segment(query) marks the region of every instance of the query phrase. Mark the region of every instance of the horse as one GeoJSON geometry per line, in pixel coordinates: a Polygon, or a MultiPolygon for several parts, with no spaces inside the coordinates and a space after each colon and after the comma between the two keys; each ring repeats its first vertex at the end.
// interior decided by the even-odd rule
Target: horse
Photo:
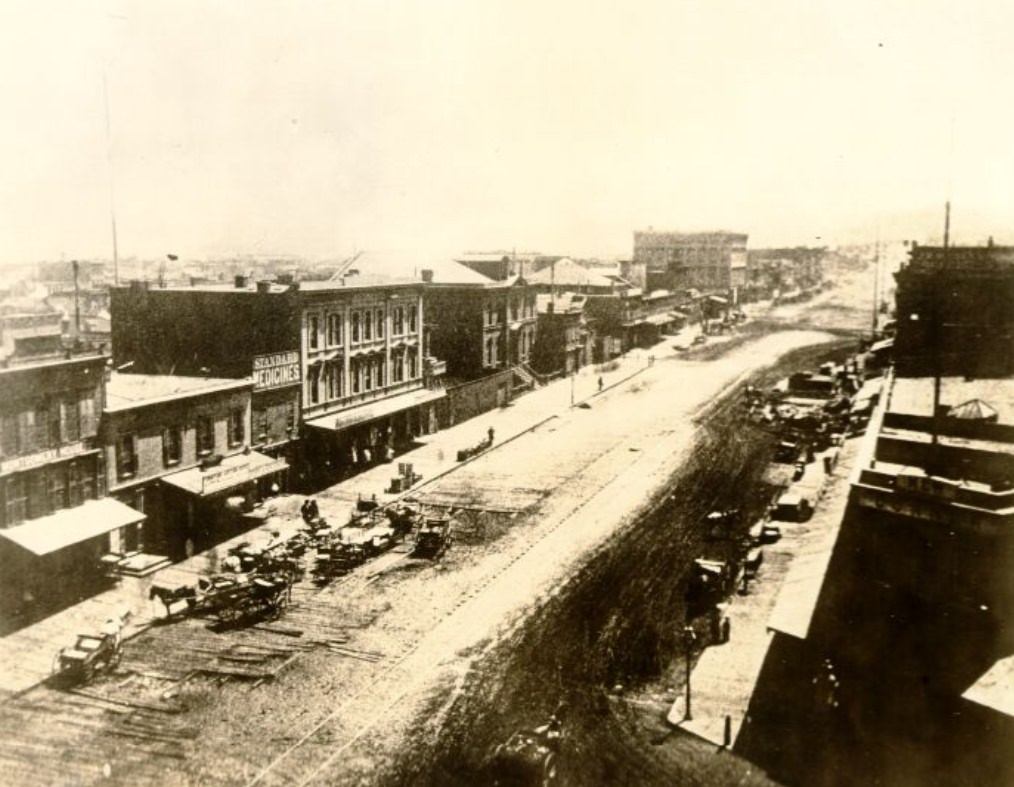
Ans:
{"type": "Polygon", "coordinates": [[[166,608],[166,616],[170,617],[174,614],[171,607],[173,603],[180,601],[186,601],[188,608],[192,606],[197,594],[196,588],[192,586],[181,586],[174,588],[168,588],[156,585],[152,585],[150,589],[149,596],[151,600],[158,598],[166,608]]]}

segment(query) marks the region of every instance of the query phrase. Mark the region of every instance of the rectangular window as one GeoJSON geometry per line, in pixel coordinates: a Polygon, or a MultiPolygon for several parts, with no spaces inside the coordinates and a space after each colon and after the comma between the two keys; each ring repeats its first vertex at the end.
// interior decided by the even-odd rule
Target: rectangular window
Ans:
{"type": "Polygon", "coordinates": [[[359,312],[353,311],[351,314],[351,329],[352,337],[351,339],[352,343],[360,343],[360,317],[359,312]]]}
{"type": "Polygon", "coordinates": [[[382,339],[384,336],[384,314],[383,310],[377,310],[375,314],[376,328],[375,334],[378,339],[382,339]]]}
{"type": "Polygon", "coordinates": [[[82,436],[87,437],[95,435],[97,428],[97,422],[95,416],[95,395],[94,391],[89,391],[84,394],[80,400],[80,406],[81,422],[80,426],[82,436]]]}
{"type": "Polygon", "coordinates": [[[169,466],[178,464],[182,458],[182,429],[177,425],[173,425],[166,428],[163,433],[163,449],[164,465],[169,466]]]}
{"type": "Polygon", "coordinates": [[[210,455],[215,449],[214,424],[210,416],[203,415],[196,418],[196,450],[198,456],[205,456],[210,455]]]}
{"type": "Polygon", "coordinates": [[[310,404],[318,404],[320,400],[320,386],[321,368],[319,363],[309,369],[307,381],[309,398],[310,404]]]}
{"type": "Polygon", "coordinates": [[[319,345],[319,338],[318,334],[319,330],[319,319],[317,315],[310,315],[308,319],[308,347],[311,349],[317,349],[319,345]]]}
{"type": "Polygon", "coordinates": [[[391,373],[393,382],[398,383],[403,381],[404,377],[404,370],[403,353],[393,353],[391,359],[391,373]]]}
{"type": "Polygon", "coordinates": [[[33,444],[34,450],[38,450],[50,448],[49,433],[50,426],[49,421],[49,409],[46,401],[36,402],[33,418],[34,429],[33,444]]]}
{"type": "Polygon", "coordinates": [[[45,516],[50,513],[49,485],[46,470],[40,469],[30,473],[28,484],[29,488],[29,518],[34,519],[45,516]]]}
{"type": "Polygon", "coordinates": [[[85,501],[95,499],[97,495],[97,488],[96,477],[94,471],[94,465],[90,462],[85,461],[82,465],[82,474],[80,487],[82,496],[85,501]]]}
{"type": "Polygon", "coordinates": [[[400,335],[404,333],[404,311],[402,307],[399,306],[394,309],[393,318],[393,324],[392,335],[400,335]]]}
{"type": "Polygon", "coordinates": [[[367,359],[362,363],[361,368],[363,376],[363,387],[364,391],[368,391],[372,389],[373,383],[373,374],[372,376],[373,366],[372,361],[367,359]]]}
{"type": "Polygon", "coordinates": [[[259,444],[267,442],[270,420],[269,411],[266,407],[261,409],[255,409],[252,416],[253,426],[254,442],[259,444]]]}
{"type": "Polygon", "coordinates": [[[17,456],[20,450],[19,431],[19,421],[17,413],[5,413],[0,419],[0,456],[7,457],[17,456]]]}
{"type": "Polygon", "coordinates": [[[245,408],[231,408],[229,416],[228,441],[230,447],[234,447],[243,443],[246,437],[245,422],[245,408]]]}
{"type": "Polygon", "coordinates": [[[350,368],[350,372],[352,392],[355,393],[359,393],[361,388],[360,375],[360,364],[358,360],[352,360],[350,368]]]}
{"type": "Polygon", "coordinates": [[[67,485],[68,503],[69,507],[74,507],[81,504],[84,500],[82,491],[81,476],[81,465],[77,462],[70,462],[67,468],[67,485]]]}
{"type": "Polygon", "coordinates": [[[115,444],[117,478],[121,480],[132,478],[135,474],[136,470],[135,440],[132,434],[119,435],[115,444]]]}
{"type": "Polygon", "coordinates": [[[7,480],[5,491],[5,525],[11,526],[21,523],[27,518],[27,494],[24,476],[15,476],[7,480]]]}
{"type": "Polygon", "coordinates": [[[338,313],[331,313],[327,319],[327,344],[330,346],[340,346],[342,343],[342,315],[338,313]]]}
{"type": "Polygon", "coordinates": [[[340,398],[342,385],[341,387],[343,369],[341,362],[330,362],[326,368],[326,395],[329,400],[340,398]]]}
{"type": "Polygon", "coordinates": [[[372,323],[371,312],[367,310],[363,313],[362,324],[363,340],[367,341],[371,340],[372,334],[372,323]]]}
{"type": "Polygon", "coordinates": [[[381,387],[385,385],[385,377],[384,358],[378,358],[376,365],[376,383],[377,387],[381,387]]]}
{"type": "Polygon", "coordinates": [[[66,508],[68,504],[67,497],[67,466],[58,466],[50,469],[49,474],[49,484],[50,510],[57,511],[66,508]]]}
{"type": "Polygon", "coordinates": [[[418,366],[418,353],[416,348],[413,347],[408,349],[409,378],[413,379],[417,378],[419,373],[418,366]]]}
{"type": "Polygon", "coordinates": [[[62,404],[63,416],[62,432],[66,441],[71,442],[79,440],[81,436],[80,409],[78,392],[74,392],[69,396],[65,398],[62,404]]]}
{"type": "Polygon", "coordinates": [[[408,322],[408,329],[410,333],[414,333],[417,331],[418,315],[418,307],[414,305],[409,307],[408,322]]]}

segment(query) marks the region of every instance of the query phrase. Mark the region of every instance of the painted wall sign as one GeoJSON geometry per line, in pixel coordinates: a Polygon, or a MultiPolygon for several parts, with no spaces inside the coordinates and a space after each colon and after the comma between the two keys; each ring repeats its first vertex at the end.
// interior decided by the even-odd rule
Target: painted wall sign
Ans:
{"type": "Polygon", "coordinates": [[[254,390],[265,390],[300,383],[300,356],[297,350],[254,356],[253,364],[254,390]]]}

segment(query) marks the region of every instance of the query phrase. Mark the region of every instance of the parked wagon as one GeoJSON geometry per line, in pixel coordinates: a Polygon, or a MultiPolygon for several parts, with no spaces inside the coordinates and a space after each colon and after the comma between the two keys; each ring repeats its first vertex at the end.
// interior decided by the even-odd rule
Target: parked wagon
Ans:
{"type": "Polygon", "coordinates": [[[427,517],[422,524],[416,538],[415,547],[412,553],[413,557],[420,557],[435,560],[442,556],[450,545],[452,538],[450,517],[427,517]]]}

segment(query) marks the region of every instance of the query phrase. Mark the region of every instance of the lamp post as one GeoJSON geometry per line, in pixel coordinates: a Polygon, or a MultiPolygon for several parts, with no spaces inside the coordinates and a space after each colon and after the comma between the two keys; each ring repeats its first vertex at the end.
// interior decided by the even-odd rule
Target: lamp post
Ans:
{"type": "Polygon", "coordinates": [[[693,721],[691,706],[691,676],[692,654],[693,646],[696,640],[696,634],[691,626],[686,625],[683,630],[685,646],[685,662],[686,666],[685,683],[685,721],[693,721]]]}

